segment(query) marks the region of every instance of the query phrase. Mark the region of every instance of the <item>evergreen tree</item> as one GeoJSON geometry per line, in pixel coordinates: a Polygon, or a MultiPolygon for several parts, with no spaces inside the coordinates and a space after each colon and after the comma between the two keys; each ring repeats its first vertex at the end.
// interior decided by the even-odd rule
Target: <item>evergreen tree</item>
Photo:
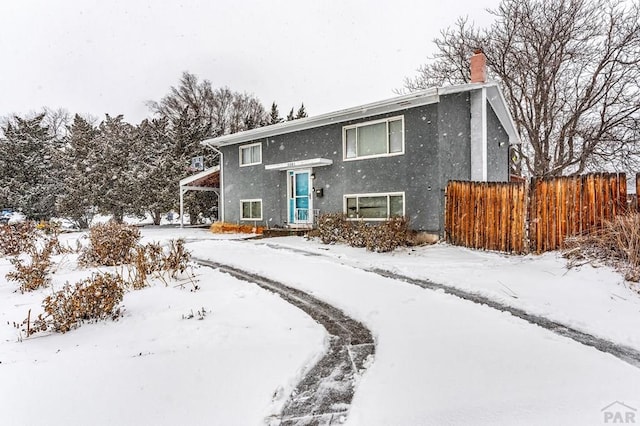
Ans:
{"type": "Polygon", "coordinates": [[[295,119],[294,112],[294,108],[291,108],[290,112],[288,114],[286,119],[287,121],[291,121],[295,119]]]}
{"type": "Polygon", "coordinates": [[[151,215],[155,224],[160,225],[161,214],[176,208],[178,201],[178,183],[184,172],[183,163],[178,155],[176,156],[171,141],[169,130],[169,121],[166,117],[161,119],[145,120],[138,125],[137,132],[139,155],[135,162],[137,181],[140,196],[138,202],[141,209],[151,215]]]}
{"type": "Polygon", "coordinates": [[[277,124],[283,122],[284,120],[280,117],[279,112],[277,105],[274,100],[272,104],[270,113],[268,119],[268,125],[277,124]]]}
{"type": "Polygon", "coordinates": [[[308,116],[305,109],[304,104],[302,103],[296,114],[295,119],[305,118],[308,116]]]}
{"type": "MultiPolygon", "coordinates": [[[[194,75],[185,71],[177,87],[171,87],[170,92],[158,102],[149,102],[148,105],[158,118],[166,118],[168,122],[168,129],[174,149],[174,158],[185,176],[189,173],[188,169],[191,157],[202,156],[209,167],[217,165],[219,159],[213,151],[202,146],[200,142],[205,139],[250,129],[266,125],[269,121],[269,117],[261,103],[252,95],[232,91],[227,87],[213,89],[211,83],[206,80],[201,81],[194,75]]],[[[216,209],[212,193],[188,192],[185,198],[185,206],[193,224],[200,214],[208,215],[210,211],[216,209]]]]}
{"type": "Polygon", "coordinates": [[[98,130],[84,118],[76,114],[71,125],[68,129],[67,145],[62,153],[62,162],[64,171],[63,184],[63,193],[58,202],[58,208],[61,214],[77,223],[80,228],[88,228],[98,203],[99,194],[96,185],[94,170],[97,166],[97,162],[101,161],[101,156],[95,146],[98,130]]]}
{"type": "Polygon", "coordinates": [[[6,123],[2,130],[6,138],[0,141],[0,180],[2,187],[2,196],[0,200],[5,206],[20,210],[30,219],[38,220],[48,219],[56,213],[55,206],[56,196],[60,193],[59,184],[53,176],[53,159],[59,146],[55,138],[51,136],[47,127],[43,125],[44,113],[33,118],[28,119],[15,116],[6,123]]]}
{"type": "Polygon", "coordinates": [[[139,150],[139,144],[136,144],[136,137],[134,127],[123,121],[123,116],[112,117],[107,114],[105,119],[98,128],[99,132],[95,139],[95,154],[100,153],[100,160],[96,161],[90,170],[89,177],[95,183],[96,199],[96,206],[101,214],[111,215],[115,221],[122,222],[124,215],[129,214],[142,215],[142,208],[138,205],[139,197],[138,178],[137,169],[139,165],[134,163],[139,150]]]}

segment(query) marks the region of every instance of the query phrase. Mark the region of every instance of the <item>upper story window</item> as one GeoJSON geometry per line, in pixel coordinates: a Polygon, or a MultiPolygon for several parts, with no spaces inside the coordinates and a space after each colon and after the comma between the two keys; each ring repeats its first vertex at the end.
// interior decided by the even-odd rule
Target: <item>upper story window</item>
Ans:
{"type": "Polygon", "coordinates": [[[240,166],[247,166],[254,165],[262,163],[262,158],[261,151],[262,143],[253,143],[255,144],[244,145],[239,147],[240,166]]]}
{"type": "Polygon", "coordinates": [[[374,157],[404,154],[404,116],[399,116],[386,119],[367,122],[343,127],[343,141],[344,159],[347,160],[374,157]]]}

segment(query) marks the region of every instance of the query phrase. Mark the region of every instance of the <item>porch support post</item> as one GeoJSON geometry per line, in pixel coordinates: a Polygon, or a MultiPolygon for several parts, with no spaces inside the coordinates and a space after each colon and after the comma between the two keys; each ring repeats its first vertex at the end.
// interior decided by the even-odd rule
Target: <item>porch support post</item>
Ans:
{"type": "Polygon", "coordinates": [[[180,227],[183,228],[183,222],[184,204],[183,199],[184,191],[182,187],[180,189],[180,227]]]}

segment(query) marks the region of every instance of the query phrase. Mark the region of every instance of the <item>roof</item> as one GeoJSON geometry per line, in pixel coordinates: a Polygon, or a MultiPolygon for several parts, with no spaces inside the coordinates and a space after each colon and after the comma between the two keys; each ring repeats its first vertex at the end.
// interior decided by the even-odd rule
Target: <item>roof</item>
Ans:
{"type": "Polygon", "coordinates": [[[200,142],[208,146],[219,147],[242,143],[255,140],[304,130],[342,122],[365,118],[438,102],[440,96],[482,89],[487,88],[487,97],[495,112],[510,138],[510,144],[520,143],[517,131],[509,113],[507,106],[501,91],[495,82],[489,83],[476,83],[428,89],[372,103],[311,117],[303,118],[209,139],[200,142]]]}
{"type": "Polygon", "coordinates": [[[185,178],[181,179],[179,183],[180,187],[219,187],[219,166],[214,166],[198,173],[185,178]]]}

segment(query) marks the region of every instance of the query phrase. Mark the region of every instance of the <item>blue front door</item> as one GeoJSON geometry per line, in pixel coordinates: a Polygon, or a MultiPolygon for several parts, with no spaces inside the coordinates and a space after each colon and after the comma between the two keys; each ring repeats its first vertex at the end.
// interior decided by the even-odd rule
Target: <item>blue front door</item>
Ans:
{"type": "Polygon", "coordinates": [[[311,223],[312,216],[310,212],[311,207],[310,202],[311,196],[309,179],[310,175],[310,171],[289,171],[288,174],[289,179],[288,186],[289,199],[288,202],[289,207],[288,211],[289,217],[289,223],[296,224],[307,223],[311,223]]]}

